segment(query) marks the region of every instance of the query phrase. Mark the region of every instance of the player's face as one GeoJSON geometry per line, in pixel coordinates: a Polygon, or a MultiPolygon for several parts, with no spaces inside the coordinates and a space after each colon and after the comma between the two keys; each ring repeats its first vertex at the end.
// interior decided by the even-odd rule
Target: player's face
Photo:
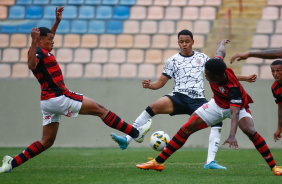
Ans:
{"type": "Polygon", "coordinates": [[[271,68],[272,76],[273,74],[274,79],[280,83],[282,83],[282,65],[272,65],[271,68]]]}
{"type": "Polygon", "coordinates": [[[194,45],[194,40],[192,40],[192,38],[188,35],[180,35],[178,40],[178,44],[181,50],[181,54],[185,56],[188,56],[193,54],[192,47],[193,43],[194,45]]]}
{"type": "Polygon", "coordinates": [[[49,51],[52,51],[54,44],[54,40],[53,42],[54,36],[52,33],[48,33],[47,36],[40,37],[40,42],[39,40],[40,44],[40,48],[41,46],[44,50],[45,49],[49,51]]]}

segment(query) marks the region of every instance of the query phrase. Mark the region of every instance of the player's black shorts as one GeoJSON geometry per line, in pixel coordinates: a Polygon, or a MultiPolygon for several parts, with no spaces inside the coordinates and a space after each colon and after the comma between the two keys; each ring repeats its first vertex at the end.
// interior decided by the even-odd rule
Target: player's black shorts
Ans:
{"type": "MultiPolygon", "coordinates": [[[[181,93],[175,92],[174,92],[164,96],[166,96],[169,97],[172,101],[173,103],[174,111],[171,115],[170,113],[171,116],[182,114],[186,114],[190,115],[196,110],[204,104],[208,102],[205,98],[199,98],[195,99],[191,98],[188,96],[181,93]]],[[[213,126],[222,126],[222,122],[219,123],[213,126]]]]}

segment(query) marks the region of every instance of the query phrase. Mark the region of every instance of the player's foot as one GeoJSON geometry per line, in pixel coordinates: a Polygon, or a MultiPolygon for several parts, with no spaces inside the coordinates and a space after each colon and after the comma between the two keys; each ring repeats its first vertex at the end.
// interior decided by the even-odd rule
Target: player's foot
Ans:
{"type": "Polygon", "coordinates": [[[144,138],[146,134],[150,129],[151,128],[152,120],[150,120],[152,119],[148,120],[146,124],[142,125],[143,126],[136,128],[139,130],[139,134],[137,138],[134,138],[135,141],[139,143],[142,143],[144,140],[144,138]]]}
{"type": "Polygon", "coordinates": [[[273,171],[274,175],[282,175],[282,167],[280,166],[276,166],[272,168],[272,173],[273,171]]]}
{"type": "Polygon", "coordinates": [[[12,169],[11,162],[13,159],[13,158],[7,155],[3,157],[3,163],[1,168],[0,169],[0,173],[6,173],[11,172],[12,169]]]}
{"type": "Polygon", "coordinates": [[[111,136],[114,141],[118,143],[119,147],[123,150],[127,148],[128,147],[127,138],[124,136],[118,136],[114,133],[111,133],[111,136]]]}
{"type": "Polygon", "coordinates": [[[205,163],[204,168],[205,169],[228,169],[226,167],[220,166],[220,165],[215,162],[217,161],[213,161],[208,164],[205,163]]]}
{"type": "Polygon", "coordinates": [[[151,169],[153,170],[162,171],[164,168],[164,163],[159,163],[154,159],[152,159],[152,160],[145,163],[143,163],[136,165],[136,167],[142,169],[147,170],[151,169]]]}

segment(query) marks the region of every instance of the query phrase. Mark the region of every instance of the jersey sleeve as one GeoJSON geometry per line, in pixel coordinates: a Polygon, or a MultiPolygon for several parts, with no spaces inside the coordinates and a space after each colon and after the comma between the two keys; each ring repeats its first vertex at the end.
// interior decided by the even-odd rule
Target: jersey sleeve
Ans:
{"type": "Polygon", "coordinates": [[[234,106],[241,107],[242,103],[243,103],[242,94],[240,90],[240,87],[238,86],[236,87],[231,87],[228,92],[228,95],[230,99],[230,106],[234,106]]]}
{"type": "Polygon", "coordinates": [[[282,95],[280,94],[275,94],[274,90],[272,88],[272,93],[276,103],[278,104],[282,103],[282,95]]]}
{"type": "Polygon", "coordinates": [[[174,63],[173,57],[172,57],[168,59],[164,67],[163,72],[162,74],[170,79],[173,77],[174,71],[173,63],[174,63]]]}
{"type": "Polygon", "coordinates": [[[43,61],[44,55],[43,51],[41,51],[43,50],[38,47],[37,48],[36,53],[37,62],[43,61]]]}

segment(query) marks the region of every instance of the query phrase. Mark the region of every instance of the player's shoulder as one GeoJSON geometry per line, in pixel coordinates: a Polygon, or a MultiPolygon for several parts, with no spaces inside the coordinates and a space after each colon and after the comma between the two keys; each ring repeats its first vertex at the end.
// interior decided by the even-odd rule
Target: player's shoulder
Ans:
{"type": "Polygon", "coordinates": [[[194,51],[194,55],[198,57],[209,58],[205,53],[199,52],[198,51],[194,51]]]}
{"type": "Polygon", "coordinates": [[[281,85],[276,81],[275,80],[271,87],[274,91],[276,89],[282,87],[282,85],[281,85]]]}

